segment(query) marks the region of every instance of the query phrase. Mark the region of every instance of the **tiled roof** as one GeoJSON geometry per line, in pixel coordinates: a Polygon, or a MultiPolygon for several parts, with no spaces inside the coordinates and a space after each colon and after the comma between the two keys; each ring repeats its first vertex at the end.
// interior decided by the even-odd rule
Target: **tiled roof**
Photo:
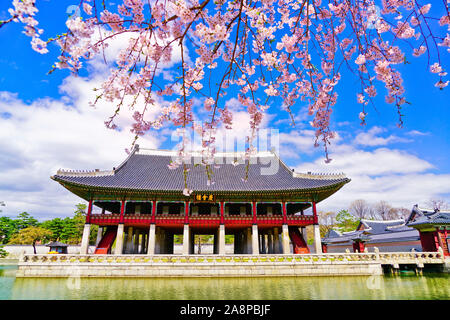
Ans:
{"type": "MultiPolygon", "coordinates": [[[[224,164],[212,167],[212,183],[208,184],[208,178],[204,166],[200,165],[188,164],[187,182],[188,188],[197,191],[229,191],[240,192],[253,191],[317,189],[331,187],[339,187],[351,181],[343,175],[298,174],[289,169],[273,152],[262,153],[251,159],[248,174],[248,181],[244,183],[246,164],[235,165],[228,157],[224,164]],[[279,168],[272,174],[264,174],[271,165],[275,164],[279,168]]],[[[60,171],[51,178],[63,184],[67,183],[90,187],[102,187],[118,189],[147,190],[181,191],[185,188],[183,170],[183,165],[173,170],[168,167],[172,160],[171,153],[162,151],[149,151],[135,148],[128,158],[117,168],[111,171],[60,171]]]]}
{"type": "Polygon", "coordinates": [[[412,227],[422,225],[426,225],[430,224],[434,225],[445,224],[450,224],[450,212],[446,211],[433,210],[425,209],[421,209],[416,205],[415,205],[409,218],[408,217],[407,225],[412,227]]]}
{"type": "Polygon", "coordinates": [[[366,227],[366,229],[343,233],[342,235],[336,237],[331,231],[322,241],[329,244],[351,244],[354,239],[361,239],[371,244],[378,243],[419,240],[419,232],[413,228],[406,226],[403,219],[395,220],[379,221],[373,220],[361,219],[361,223],[366,227]]]}
{"type": "Polygon", "coordinates": [[[331,237],[329,236],[323,239],[322,238],[322,242],[329,244],[338,243],[350,243],[355,239],[360,239],[363,235],[363,231],[350,231],[352,232],[347,232],[343,233],[339,236],[338,237],[334,236],[331,237]]]}
{"type": "MultiPolygon", "coordinates": [[[[382,220],[384,221],[375,220],[361,219],[361,223],[365,226],[365,231],[370,233],[371,234],[380,234],[385,233],[390,229],[394,227],[399,227],[405,224],[405,222],[403,219],[395,220],[382,220]]],[[[398,231],[400,230],[395,230],[398,231]]]]}
{"type": "Polygon", "coordinates": [[[46,245],[46,246],[51,247],[68,247],[68,245],[57,241],[52,241],[54,242],[51,242],[47,244],[46,245]]]}

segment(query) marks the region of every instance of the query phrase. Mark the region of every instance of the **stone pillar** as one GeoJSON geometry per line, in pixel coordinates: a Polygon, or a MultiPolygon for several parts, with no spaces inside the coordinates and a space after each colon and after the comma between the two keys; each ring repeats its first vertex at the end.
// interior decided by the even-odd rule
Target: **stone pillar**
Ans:
{"type": "Polygon", "coordinates": [[[190,251],[191,251],[190,248],[191,239],[190,234],[190,228],[188,224],[186,224],[184,225],[183,234],[183,249],[182,254],[185,255],[189,255],[190,251]]]}
{"type": "Polygon", "coordinates": [[[274,228],[274,253],[281,253],[280,246],[280,240],[278,228],[274,228]]]}
{"type": "Polygon", "coordinates": [[[141,232],[141,247],[139,253],[141,254],[145,253],[146,235],[144,232],[141,232]]]}
{"type": "Polygon", "coordinates": [[[124,230],[124,224],[119,224],[118,227],[116,238],[115,250],[114,254],[117,255],[121,255],[123,251],[124,230]]]}
{"type": "Polygon", "coordinates": [[[134,232],[134,241],[132,253],[135,254],[137,254],[139,251],[139,243],[140,231],[137,229],[135,229],[134,232]]]}
{"type": "Polygon", "coordinates": [[[155,228],[156,230],[155,224],[151,224],[150,226],[148,238],[148,244],[147,255],[151,255],[155,254],[155,249],[156,237],[155,228]]]}
{"type": "Polygon", "coordinates": [[[80,250],[80,254],[88,254],[89,243],[90,229],[90,224],[85,224],[84,227],[82,239],[80,250]]]}
{"type": "Polygon", "coordinates": [[[272,230],[269,230],[267,235],[268,239],[268,252],[269,254],[273,254],[274,253],[273,242],[273,234],[272,230]]]}
{"type": "Polygon", "coordinates": [[[260,234],[258,234],[258,252],[261,253],[262,253],[262,235],[260,234]]]}
{"type": "Polygon", "coordinates": [[[315,224],[314,227],[314,237],[315,253],[322,253],[322,249],[320,233],[319,225],[317,224],[315,224]]]}
{"type": "Polygon", "coordinates": [[[248,251],[247,244],[248,246],[247,235],[245,228],[244,230],[240,231],[242,242],[242,246],[241,244],[242,250],[241,254],[246,254],[248,251]]]}
{"type": "Polygon", "coordinates": [[[262,249],[261,252],[262,254],[266,254],[267,252],[266,238],[266,234],[264,233],[262,233],[261,236],[261,245],[262,249]]]}
{"type": "Polygon", "coordinates": [[[218,254],[221,255],[225,255],[225,227],[222,223],[219,227],[219,231],[218,248],[218,254]]]}
{"type": "Polygon", "coordinates": [[[99,227],[98,230],[96,242],[96,246],[98,246],[98,245],[101,240],[103,236],[103,227],[99,227]]]}
{"type": "Polygon", "coordinates": [[[132,248],[133,244],[132,239],[133,241],[133,229],[132,227],[128,227],[126,243],[125,244],[125,248],[124,253],[127,254],[132,252],[132,248]]]}
{"type": "Polygon", "coordinates": [[[252,227],[252,254],[254,255],[258,255],[259,253],[258,228],[259,227],[255,224],[253,224],[252,227]]]}
{"type": "Polygon", "coordinates": [[[248,254],[252,254],[252,232],[251,228],[247,228],[245,231],[246,235],[246,253],[248,254]]]}
{"type": "Polygon", "coordinates": [[[283,224],[282,227],[282,246],[283,254],[290,254],[290,241],[289,236],[288,225],[287,224],[283,224]]]}

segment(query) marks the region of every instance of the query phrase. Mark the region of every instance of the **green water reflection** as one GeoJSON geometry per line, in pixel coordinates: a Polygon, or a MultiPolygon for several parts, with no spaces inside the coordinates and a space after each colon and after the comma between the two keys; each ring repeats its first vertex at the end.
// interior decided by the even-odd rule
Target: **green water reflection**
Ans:
{"type": "Polygon", "coordinates": [[[186,299],[201,300],[243,299],[247,300],[274,299],[288,300],[353,299],[450,299],[450,274],[430,274],[422,276],[417,276],[413,274],[406,274],[398,276],[386,276],[366,277],[362,276],[330,277],[298,277],[264,278],[191,278],[176,279],[108,278],[81,279],[75,278],[61,279],[29,278],[23,279],[14,277],[15,267],[0,267],[0,300],[14,299],[18,300],[27,299],[111,299],[130,300],[141,299],[153,300],[164,299],[170,299],[182,300],[186,299]]]}

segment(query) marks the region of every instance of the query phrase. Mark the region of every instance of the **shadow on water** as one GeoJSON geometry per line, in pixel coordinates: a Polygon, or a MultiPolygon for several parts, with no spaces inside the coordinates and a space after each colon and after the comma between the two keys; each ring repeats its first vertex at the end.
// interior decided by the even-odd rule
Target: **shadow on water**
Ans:
{"type": "Polygon", "coordinates": [[[135,278],[45,278],[17,278],[11,285],[9,295],[3,296],[0,292],[0,299],[67,299],[72,300],[83,299],[134,300],[144,299],[149,300],[158,300],[162,299],[173,300],[233,300],[237,299],[250,300],[302,300],[343,299],[348,300],[369,299],[381,300],[388,299],[450,299],[449,274],[429,274],[425,276],[417,276],[413,274],[405,273],[394,276],[353,276],[331,277],[235,278],[135,278]]]}

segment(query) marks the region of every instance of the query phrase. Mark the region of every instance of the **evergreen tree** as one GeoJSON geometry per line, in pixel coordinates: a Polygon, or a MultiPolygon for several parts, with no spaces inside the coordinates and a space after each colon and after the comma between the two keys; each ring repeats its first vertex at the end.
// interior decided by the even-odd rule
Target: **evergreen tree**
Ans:
{"type": "Polygon", "coordinates": [[[341,232],[354,231],[358,225],[360,220],[351,214],[346,210],[342,210],[337,214],[336,219],[336,229],[341,232]]]}
{"type": "Polygon", "coordinates": [[[19,230],[33,226],[33,227],[37,227],[39,223],[37,222],[39,221],[26,212],[23,212],[19,214],[17,220],[16,218],[16,223],[19,230]]]}
{"type": "Polygon", "coordinates": [[[18,227],[16,221],[8,217],[0,217],[0,243],[4,243],[2,244],[8,243],[12,235],[18,232],[18,227]]]}
{"type": "Polygon", "coordinates": [[[60,218],[56,218],[51,220],[45,221],[39,225],[41,227],[48,230],[52,232],[52,236],[50,240],[53,241],[63,241],[62,236],[64,230],[65,224],[64,220],[60,218]]]}

